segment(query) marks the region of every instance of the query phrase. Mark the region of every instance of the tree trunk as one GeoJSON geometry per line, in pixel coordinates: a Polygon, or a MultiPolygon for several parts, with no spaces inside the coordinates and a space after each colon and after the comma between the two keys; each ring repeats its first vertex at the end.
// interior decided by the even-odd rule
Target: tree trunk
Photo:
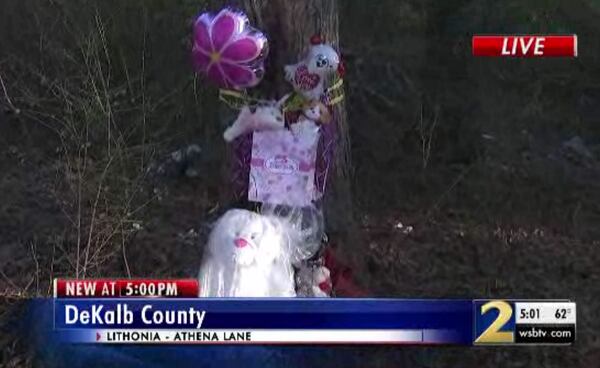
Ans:
{"type": "MultiPolygon", "coordinates": [[[[320,34],[326,42],[338,50],[339,34],[339,25],[337,0],[241,0],[241,5],[248,15],[253,25],[265,32],[269,40],[269,56],[267,60],[267,71],[264,79],[259,86],[261,95],[276,99],[291,91],[291,85],[285,81],[283,69],[286,64],[293,64],[300,60],[309,48],[311,35],[320,34]]],[[[336,116],[337,132],[333,164],[333,168],[328,175],[325,196],[326,231],[343,242],[350,236],[354,228],[350,184],[351,167],[349,149],[349,134],[345,107],[343,102],[335,106],[334,116],[336,116]]]]}

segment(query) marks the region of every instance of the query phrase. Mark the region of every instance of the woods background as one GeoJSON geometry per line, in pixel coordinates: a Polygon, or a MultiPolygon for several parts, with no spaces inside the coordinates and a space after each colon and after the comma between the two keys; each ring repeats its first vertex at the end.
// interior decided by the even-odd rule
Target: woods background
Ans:
{"type": "MultiPolygon", "coordinates": [[[[600,252],[600,1],[591,0],[450,0],[446,1],[388,0],[339,0],[340,44],[347,66],[346,88],[352,162],[351,189],[359,238],[352,246],[336,245],[346,257],[360,260],[355,277],[373,296],[408,297],[463,297],[572,298],[579,304],[577,346],[567,349],[456,349],[399,351],[384,348],[349,351],[358,360],[369,359],[369,366],[474,366],[492,362],[506,366],[589,367],[600,359],[599,321],[594,314],[599,310],[600,252]],[[580,57],[573,59],[478,59],[471,57],[471,35],[478,33],[577,33],[580,57]]],[[[224,149],[222,120],[215,90],[194,77],[190,64],[190,30],[195,14],[224,5],[219,1],[162,0],[96,1],[6,0],[0,13],[0,290],[4,294],[0,319],[10,319],[21,298],[49,294],[53,277],[86,276],[190,277],[196,274],[209,225],[225,204],[219,201],[224,149]]],[[[4,365],[20,366],[26,345],[5,332],[0,337],[4,365]]]]}

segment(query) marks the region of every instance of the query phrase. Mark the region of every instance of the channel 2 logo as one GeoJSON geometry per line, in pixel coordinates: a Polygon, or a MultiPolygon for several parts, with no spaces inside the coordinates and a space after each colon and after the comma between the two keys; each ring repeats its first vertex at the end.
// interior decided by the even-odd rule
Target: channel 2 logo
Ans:
{"type": "Polygon", "coordinates": [[[575,341],[576,323],[576,306],[574,302],[568,301],[536,301],[477,300],[473,301],[474,309],[474,345],[528,344],[571,344],[575,341]]]}
{"type": "Polygon", "coordinates": [[[474,301],[474,309],[475,319],[474,323],[475,331],[474,345],[493,344],[511,344],[515,342],[515,326],[514,303],[501,300],[482,300],[480,301],[474,301]]]}

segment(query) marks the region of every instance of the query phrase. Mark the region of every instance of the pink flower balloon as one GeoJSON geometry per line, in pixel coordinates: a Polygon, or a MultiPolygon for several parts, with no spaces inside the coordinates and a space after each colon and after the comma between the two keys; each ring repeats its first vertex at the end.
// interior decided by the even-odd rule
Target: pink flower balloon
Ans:
{"type": "Polygon", "coordinates": [[[264,60],[268,52],[268,43],[264,34],[250,26],[248,18],[244,13],[227,9],[222,10],[215,16],[208,13],[201,14],[197,19],[194,25],[194,42],[192,53],[194,64],[198,72],[205,75],[211,81],[221,88],[241,89],[256,86],[264,76],[264,60]]]}

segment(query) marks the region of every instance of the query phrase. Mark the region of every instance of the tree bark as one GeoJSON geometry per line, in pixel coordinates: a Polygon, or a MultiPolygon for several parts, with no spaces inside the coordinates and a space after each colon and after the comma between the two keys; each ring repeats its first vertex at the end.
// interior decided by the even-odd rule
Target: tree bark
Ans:
{"type": "MultiPolygon", "coordinates": [[[[265,77],[259,88],[261,95],[276,99],[291,91],[291,85],[285,81],[283,69],[286,64],[294,64],[302,58],[310,45],[310,37],[315,34],[321,35],[326,42],[339,50],[339,24],[337,0],[241,0],[241,6],[249,16],[251,23],[264,32],[269,40],[269,54],[265,77]]],[[[345,242],[354,230],[350,182],[351,170],[349,133],[345,107],[343,102],[334,107],[337,129],[333,166],[328,175],[325,196],[325,209],[326,229],[329,234],[345,242]]]]}

